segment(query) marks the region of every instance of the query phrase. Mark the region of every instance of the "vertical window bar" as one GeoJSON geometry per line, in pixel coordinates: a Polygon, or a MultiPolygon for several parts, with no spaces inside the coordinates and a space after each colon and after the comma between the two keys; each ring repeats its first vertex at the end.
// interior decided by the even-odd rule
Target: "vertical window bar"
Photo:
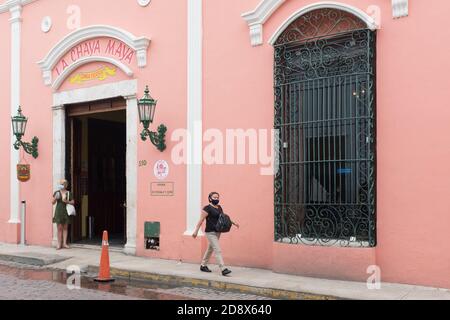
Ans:
{"type": "Polygon", "coordinates": [[[327,107],[328,120],[327,121],[327,133],[328,155],[327,159],[328,171],[329,180],[328,178],[328,196],[327,203],[331,204],[332,200],[332,184],[331,163],[331,138],[332,134],[331,129],[332,122],[331,109],[332,96],[331,83],[330,85],[331,79],[329,79],[331,78],[327,79],[328,84],[328,88],[327,90],[328,94],[327,107]]]}
{"type": "Polygon", "coordinates": [[[312,171],[312,175],[309,182],[308,183],[311,187],[312,192],[311,197],[311,203],[314,203],[315,200],[314,195],[315,190],[313,182],[314,182],[315,176],[315,163],[314,165],[315,153],[314,127],[315,113],[315,80],[312,80],[312,93],[311,100],[312,98],[311,105],[311,123],[310,121],[311,129],[311,135],[310,140],[312,145],[312,149],[311,154],[310,163],[312,171]]]}
{"type": "MultiPolygon", "coordinates": [[[[336,145],[337,127],[336,129],[337,118],[336,109],[337,105],[336,100],[337,102],[336,85],[336,77],[333,77],[333,94],[332,98],[333,98],[332,110],[333,117],[332,115],[333,123],[332,131],[333,141],[333,160],[337,160],[336,153],[336,145]]],[[[334,177],[333,192],[333,198],[332,200],[335,204],[337,201],[337,194],[336,190],[337,184],[337,172],[336,161],[333,161],[332,168],[332,176],[334,177]]]]}
{"type": "Polygon", "coordinates": [[[318,158],[318,145],[317,141],[318,131],[318,123],[319,117],[318,113],[319,109],[318,106],[319,92],[318,88],[319,86],[318,84],[319,80],[315,80],[314,83],[315,86],[314,95],[315,102],[313,106],[315,114],[314,123],[314,143],[315,151],[313,159],[314,159],[315,179],[315,188],[314,201],[317,205],[318,199],[318,178],[319,168],[317,160],[318,158]]]}
{"type": "MultiPolygon", "coordinates": [[[[342,169],[343,165],[342,164],[342,157],[343,159],[342,150],[342,97],[342,77],[343,76],[339,77],[339,88],[338,92],[339,96],[338,101],[338,127],[339,131],[338,140],[338,161],[339,159],[338,165],[338,169],[342,169]]],[[[342,171],[338,172],[336,173],[338,173],[339,181],[339,204],[342,204],[343,195],[344,193],[342,189],[342,171]]]]}
{"type": "Polygon", "coordinates": [[[353,100],[354,98],[352,94],[353,88],[353,76],[350,76],[349,79],[350,81],[349,86],[349,90],[347,94],[349,101],[349,130],[350,142],[349,147],[350,157],[351,161],[349,162],[350,166],[351,172],[349,175],[349,182],[351,190],[350,193],[350,203],[354,203],[354,199],[355,187],[353,183],[353,179],[354,175],[353,166],[355,158],[353,152],[354,146],[354,142],[355,138],[353,134],[353,100]]]}
{"type": "Polygon", "coordinates": [[[315,94],[316,103],[315,104],[316,118],[314,122],[315,126],[314,140],[316,148],[316,153],[314,158],[316,171],[316,177],[315,186],[316,190],[315,195],[316,206],[320,201],[320,144],[319,140],[320,132],[320,112],[321,114],[320,107],[320,79],[317,79],[315,83],[316,87],[315,94]]]}
{"type": "Polygon", "coordinates": [[[282,165],[281,166],[281,180],[282,196],[280,205],[281,207],[281,213],[282,221],[281,225],[282,237],[286,236],[286,212],[284,203],[286,202],[286,177],[285,166],[286,158],[285,151],[283,147],[283,142],[285,139],[285,123],[286,119],[285,112],[285,102],[286,96],[285,92],[287,85],[283,84],[281,88],[282,95],[281,100],[281,108],[280,112],[281,116],[281,131],[280,129],[281,146],[282,150],[281,155],[282,159],[281,160],[282,165]]]}
{"type": "Polygon", "coordinates": [[[309,203],[311,200],[311,191],[310,184],[308,183],[311,179],[311,174],[310,157],[311,159],[310,152],[310,132],[309,128],[310,124],[309,123],[311,114],[310,110],[311,102],[311,86],[310,81],[306,81],[307,88],[306,99],[306,115],[305,122],[306,120],[305,126],[306,130],[305,143],[306,154],[305,163],[306,168],[307,176],[305,176],[304,184],[307,190],[306,193],[307,194],[306,203],[309,203]]]}
{"type": "MultiPolygon", "coordinates": [[[[296,105],[296,110],[294,130],[294,138],[296,139],[295,146],[295,156],[296,162],[295,166],[296,174],[296,204],[299,204],[301,201],[300,190],[301,192],[300,185],[300,172],[299,168],[300,162],[300,157],[299,150],[300,152],[299,130],[299,126],[300,98],[298,90],[300,90],[297,88],[301,85],[296,83],[295,88],[295,94],[297,102],[296,105]]],[[[298,209],[296,206],[296,211],[298,215],[298,209]]]]}
{"type": "MultiPolygon", "coordinates": [[[[288,122],[287,129],[287,143],[288,143],[286,151],[287,151],[287,162],[286,166],[287,170],[287,176],[290,177],[292,176],[291,171],[292,155],[291,140],[292,135],[291,133],[292,113],[293,103],[292,86],[291,84],[288,86],[289,102],[287,110],[287,119],[288,117],[287,124],[288,122]]],[[[290,207],[289,206],[291,202],[292,196],[292,189],[293,179],[289,179],[288,184],[288,188],[289,192],[288,193],[287,210],[289,211],[290,207]]]]}
{"type": "MultiPolygon", "coordinates": [[[[361,134],[359,126],[359,117],[360,99],[356,99],[355,102],[356,106],[355,107],[355,130],[356,134],[355,153],[355,158],[359,160],[358,161],[355,167],[355,183],[357,191],[356,194],[356,200],[355,202],[358,206],[360,203],[360,196],[359,198],[360,191],[361,185],[360,187],[359,168],[361,160],[360,159],[359,150],[361,143],[361,134]]],[[[361,92],[361,98],[363,98],[362,93],[362,92],[359,80],[359,76],[356,76],[355,83],[356,92],[361,92]]]]}
{"type": "MultiPolygon", "coordinates": [[[[343,107],[344,105],[344,123],[345,141],[344,146],[343,144],[344,150],[344,170],[347,169],[347,164],[349,157],[347,148],[348,140],[348,128],[347,126],[348,120],[345,120],[348,116],[348,98],[347,100],[348,95],[347,76],[345,76],[344,79],[344,90],[343,94],[344,102],[343,107]]],[[[345,202],[343,203],[347,204],[348,202],[349,193],[348,187],[349,189],[347,174],[344,174],[345,202]]]]}
{"type": "Polygon", "coordinates": [[[325,177],[326,179],[325,170],[325,128],[326,122],[325,107],[325,93],[326,95],[325,88],[325,79],[321,79],[322,103],[322,117],[320,138],[321,148],[321,152],[322,154],[321,159],[322,179],[321,190],[322,194],[321,199],[322,202],[325,202],[326,196],[326,186],[325,177]]]}
{"type": "Polygon", "coordinates": [[[299,110],[297,122],[298,134],[298,173],[299,195],[299,210],[301,215],[303,210],[300,204],[304,202],[304,197],[303,195],[304,191],[304,187],[302,181],[304,176],[303,167],[304,156],[302,155],[304,149],[303,145],[302,136],[303,136],[302,131],[302,127],[301,123],[303,118],[304,107],[302,89],[303,84],[301,82],[298,87],[297,92],[299,99],[299,110]]]}

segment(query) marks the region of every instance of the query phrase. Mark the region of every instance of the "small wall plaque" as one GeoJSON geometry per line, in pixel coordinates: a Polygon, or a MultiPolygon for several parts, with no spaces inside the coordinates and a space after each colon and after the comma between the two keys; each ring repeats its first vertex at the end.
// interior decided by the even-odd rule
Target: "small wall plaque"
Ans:
{"type": "Polygon", "coordinates": [[[174,183],[172,182],[155,182],[151,183],[151,196],[174,196],[174,183]]]}

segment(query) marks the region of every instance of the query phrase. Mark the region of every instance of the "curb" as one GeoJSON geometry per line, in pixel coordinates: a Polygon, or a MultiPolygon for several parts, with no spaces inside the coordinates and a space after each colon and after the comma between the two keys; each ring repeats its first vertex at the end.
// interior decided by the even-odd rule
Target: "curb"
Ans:
{"type": "MultiPolygon", "coordinates": [[[[187,286],[208,288],[231,291],[238,293],[251,294],[263,296],[275,299],[288,300],[341,300],[341,298],[331,296],[299,292],[280,289],[258,287],[240,284],[225,282],[217,280],[209,280],[180,276],[159,274],[147,272],[132,271],[115,268],[110,268],[110,273],[113,277],[139,281],[150,281],[173,285],[183,285],[187,286]]],[[[88,273],[98,273],[99,267],[90,265],[88,268],[88,273]]]]}
{"type": "Polygon", "coordinates": [[[56,255],[29,254],[25,255],[26,254],[0,254],[0,260],[3,261],[16,263],[26,265],[37,266],[42,267],[50,265],[64,261],[71,258],[69,257],[60,257],[56,255]]]}

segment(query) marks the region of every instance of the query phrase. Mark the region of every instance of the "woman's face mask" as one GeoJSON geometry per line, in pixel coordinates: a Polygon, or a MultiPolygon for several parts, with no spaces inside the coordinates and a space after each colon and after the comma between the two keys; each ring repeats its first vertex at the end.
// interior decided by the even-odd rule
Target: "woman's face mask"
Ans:
{"type": "Polygon", "coordinates": [[[213,205],[218,205],[220,201],[219,199],[212,199],[211,202],[213,205]]]}
{"type": "Polygon", "coordinates": [[[58,190],[62,190],[66,187],[65,186],[61,184],[62,185],[58,185],[58,190]]]}

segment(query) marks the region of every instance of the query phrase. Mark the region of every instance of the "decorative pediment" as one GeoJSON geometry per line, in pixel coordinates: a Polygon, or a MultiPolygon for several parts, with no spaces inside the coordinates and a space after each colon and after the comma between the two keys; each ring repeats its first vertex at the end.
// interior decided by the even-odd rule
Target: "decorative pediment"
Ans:
{"type": "Polygon", "coordinates": [[[270,17],[286,0],[262,0],[255,10],[242,14],[242,16],[249,26],[250,30],[251,43],[253,47],[254,46],[261,45],[263,42],[263,25],[270,17]]]}
{"type": "MultiPolygon", "coordinates": [[[[262,45],[263,41],[263,25],[270,17],[282,4],[289,0],[262,0],[256,8],[252,11],[247,12],[241,15],[249,26],[250,32],[250,38],[252,46],[262,45]]],[[[344,3],[327,1],[325,2],[317,2],[302,8],[296,12],[277,30],[276,34],[280,34],[287,26],[291,22],[301,15],[313,10],[329,8],[342,10],[353,14],[365,22],[370,29],[377,29],[378,27],[372,17],[362,10],[346,4],[344,3]]],[[[396,18],[403,17],[408,15],[408,0],[392,0],[393,16],[396,18]]],[[[272,37],[270,42],[274,42],[274,37],[272,37]]]]}
{"type": "Polygon", "coordinates": [[[42,70],[44,82],[48,86],[52,85],[54,89],[58,88],[67,76],[78,67],[91,62],[98,61],[108,62],[118,67],[128,75],[132,75],[131,64],[136,61],[137,66],[142,68],[147,65],[147,51],[151,40],[144,37],[136,37],[130,33],[121,29],[109,26],[100,25],[82,28],[75,31],[66,36],[52,48],[44,59],[38,63],[42,70]]]}

